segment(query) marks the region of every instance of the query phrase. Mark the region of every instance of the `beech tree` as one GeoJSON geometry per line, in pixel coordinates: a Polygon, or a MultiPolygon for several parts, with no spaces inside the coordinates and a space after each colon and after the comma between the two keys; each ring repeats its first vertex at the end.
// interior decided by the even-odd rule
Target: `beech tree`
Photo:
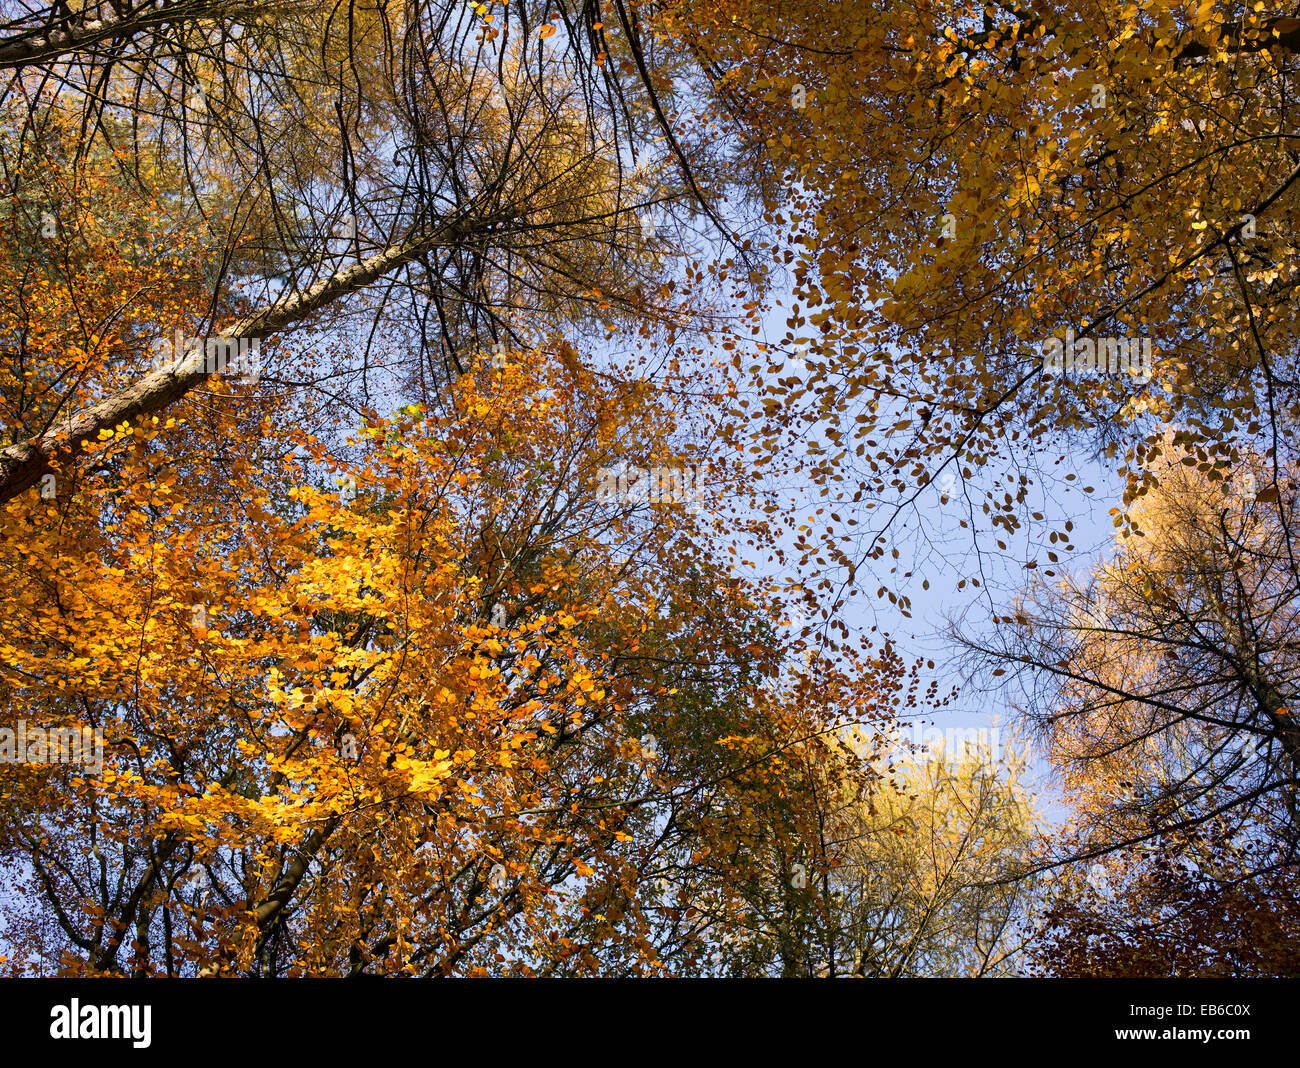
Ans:
{"type": "Polygon", "coordinates": [[[734,621],[749,595],[738,580],[691,563],[708,555],[706,530],[673,502],[621,505],[600,499],[595,469],[631,449],[667,460],[666,418],[647,397],[624,397],[575,365],[516,353],[504,369],[484,368],[457,381],[448,415],[411,411],[361,427],[363,463],[346,466],[306,433],[267,416],[251,440],[300,444],[301,460],[236,452],[219,468],[205,457],[249,431],[239,406],[105,435],[73,492],[41,503],[10,501],[4,515],[4,570],[14,592],[0,626],[5,703],[11,715],[48,725],[100,728],[106,744],[102,767],[6,764],[3,858],[25,900],[42,902],[6,927],[18,965],[83,974],[387,974],[636,972],[689,965],[701,942],[644,872],[664,867],[677,880],[703,861],[698,823],[735,780],[774,776],[783,749],[822,729],[817,718],[770,715],[754,694],[778,650],[734,621]],[[334,486],[312,485],[314,471],[337,468],[334,486]]]}
{"type": "MultiPolygon", "coordinates": [[[[1145,462],[1173,420],[1205,471],[1249,444],[1286,462],[1285,428],[1296,419],[1293,252],[1298,173],[1286,110],[1296,81],[1300,20],[1235,4],[1172,2],[1029,4],[738,3],[672,6],[669,22],[683,49],[698,57],[709,76],[714,122],[732,134],[737,161],[766,202],[777,261],[793,279],[786,333],[764,346],[776,393],[751,402],[750,410],[784,408],[794,431],[826,436],[806,466],[842,519],[805,547],[854,572],[878,560],[890,567],[905,512],[961,511],[981,552],[1052,572],[1075,548],[1065,514],[1039,503],[1034,482],[1069,483],[1082,474],[1073,458],[1100,448],[1128,483],[1126,502],[1145,490],[1145,462]],[[1152,342],[1150,373],[1140,366],[1051,374],[1044,349],[1070,337],[1080,362],[1096,356],[1097,345],[1132,338],[1152,342]],[[790,364],[803,341],[808,374],[790,364]]],[[[922,576],[904,566],[880,575],[882,591],[910,604],[905,586],[922,576]]],[[[778,425],[736,423],[737,438],[782,442],[778,425]]]]}

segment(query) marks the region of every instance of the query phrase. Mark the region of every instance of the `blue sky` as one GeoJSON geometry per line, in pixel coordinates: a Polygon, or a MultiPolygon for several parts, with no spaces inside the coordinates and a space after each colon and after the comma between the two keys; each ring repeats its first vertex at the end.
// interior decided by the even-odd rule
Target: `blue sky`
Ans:
{"type": "MultiPolygon", "coordinates": [[[[963,686],[958,649],[945,633],[955,618],[977,633],[987,629],[992,612],[1005,610],[1028,573],[1022,564],[1036,557],[1043,561],[1048,532],[1070,519],[1075,551],[1067,556],[1058,544],[1050,546],[1063,556],[1056,573],[1085,570],[1111,552],[1115,543],[1111,509],[1119,504],[1123,484],[1111,464],[1091,454],[1082,438],[1073,452],[1068,441],[1028,448],[1020,441],[965,481],[959,475],[924,490],[890,529],[886,546],[900,549],[898,561],[890,555],[863,565],[837,614],[855,634],[887,634],[906,660],[934,661],[933,670],[923,669],[923,687],[933,678],[942,696],[958,687],[958,697],[944,709],[918,717],[938,728],[993,728],[996,723],[1002,740],[1013,721],[1015,693],[1004,686],[986,690],[976,685],[963,686]],[[980,509],[985,494],[1014,468],[1038,474],[1023,512],[1027,520],[1013,539],[989,526],[980,509]],[[876,598],[878,586],[893,582],[891,588],[911,597],[911,617],[886,598],[876,598]],[[1044,522],[1028,520],[1027,512],[1043,512],[1044,522]],[[1005,552],[996,546],[998,536],[1009,544],[1005,552]],[[939,500],[944,489],[950,494],[946,505],[939,500]]],[[[857,485],[852,477],[839,494],[824,498],[811,482],[787,482],[771,487],[788,527],[811,521],[820,529],[834,525],[829,512],[840,513],[845,537],[881,527],[884,509],[869,510],[848,500],[857,485]]],[[[778,294],[758,341],[776,345],[787,333],[788,295],[778,294]]],[[[1036,756],[1031,769],[1047,815],[1056,817],[1061,811],[1048,765],[1036,756]]],[[[755,566],[753,573],[766,578],[815,580],[818,572],[781,571],[740,546],[741,556],[755,566]]],[[[781,543],[791,550],[794,538],[786,536],[781,543]]],[[[829,572],[840,581],[843,573],[829,572]]]]}

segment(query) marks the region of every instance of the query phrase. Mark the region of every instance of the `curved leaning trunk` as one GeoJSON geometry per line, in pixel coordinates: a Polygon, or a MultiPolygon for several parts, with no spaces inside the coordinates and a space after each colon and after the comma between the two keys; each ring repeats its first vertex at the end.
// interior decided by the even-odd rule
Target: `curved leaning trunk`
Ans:
{"type": "MultiPolygon", "coordinates": [[[[100,431],[160,411],[202,383],[215,369],[201,346],[168,368],[152,371],[128,387],[92,405],[58,419],[45,433],[0,449],[0,502],[7,501],[33,486],[56,465],[65,466],[81,459],[83,444],[97,440],[100,431]]],[[[263,339],[292,325],[442,243],[462,239],[472,228],[460,223],[433,235],[423,234],[391,246],[358,263],[342,269],[303,290],[294,293],[214,334],[212,338],[233,341],[263,339]]]]}

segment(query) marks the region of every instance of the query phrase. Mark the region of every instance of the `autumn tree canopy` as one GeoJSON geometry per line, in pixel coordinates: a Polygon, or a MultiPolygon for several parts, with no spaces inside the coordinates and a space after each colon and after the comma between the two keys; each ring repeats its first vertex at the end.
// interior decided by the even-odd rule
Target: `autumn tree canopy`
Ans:
{"type": "Polygon", "coordinates": [[[345,5],[225,0],[0,4],[0,753],[0,958],[13,974],[166,976],[1292,974],[1296,915],[1295,453],[1288,427],[1300,414],[1293,265],[1299,143],[1290,128],[1300,22],[1283,10],[1151,0],[1116,5],[626,0],[373,0],[345,5]],[[947,750],[906,742],[909,724],[957,715],[960,693],[1000,715],[1002,738],[947,750]],[[46,760],[64,735],[99,739],[96,762],[46,760]],[[941,608],[954,618],[939,656],[915,631],[941,608]]]}

